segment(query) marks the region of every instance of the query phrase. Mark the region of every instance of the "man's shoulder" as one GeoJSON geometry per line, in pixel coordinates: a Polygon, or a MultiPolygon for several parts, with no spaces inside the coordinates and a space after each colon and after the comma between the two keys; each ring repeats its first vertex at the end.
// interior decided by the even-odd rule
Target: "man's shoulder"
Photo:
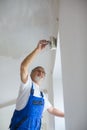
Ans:
{"type": "Polygon", "coordinates": [[[20,86],[23,87],[31,87],[32,83],[32,80],[29,74],[28,77],[28,81],[27,79],[26,83],[23,83],[21,80],[20,86]]]}

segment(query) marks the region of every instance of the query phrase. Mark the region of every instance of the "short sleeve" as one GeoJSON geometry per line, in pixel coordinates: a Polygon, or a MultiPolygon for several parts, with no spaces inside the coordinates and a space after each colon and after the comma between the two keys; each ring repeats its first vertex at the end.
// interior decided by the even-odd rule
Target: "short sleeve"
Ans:
{"type": "Polygon", "coordinates": [[[21,86],[23,89],[27,87],[31,87],[32,83],[32,80],[29,73],[28,78],[28,79],[26,83],[23,83],[21,80],[21,86]]]}
{"type": "Polygon", "coordinates": [[[45,102],[44,111],[45,111],[53,105],[51,104],[45,94],[44,97],[45,102]]]}
{"type": "Polygon", "coordinates": [[[26,83],[21,82],[18,96],[16,102],[16,109],[19,110],[23,109],[26,105],[28,100],[31,87],[32,81],[30,76],[29,74],[28,79],[26,83]]]}

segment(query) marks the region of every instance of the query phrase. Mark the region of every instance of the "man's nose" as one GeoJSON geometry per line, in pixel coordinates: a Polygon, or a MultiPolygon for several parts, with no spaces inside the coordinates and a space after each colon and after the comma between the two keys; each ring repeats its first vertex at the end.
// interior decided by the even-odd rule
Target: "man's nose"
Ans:
{"type": "Polygon", "coordinates": [[[41,77],[43,77],[43,72],[41,70],[40,73],[41,77]]]}

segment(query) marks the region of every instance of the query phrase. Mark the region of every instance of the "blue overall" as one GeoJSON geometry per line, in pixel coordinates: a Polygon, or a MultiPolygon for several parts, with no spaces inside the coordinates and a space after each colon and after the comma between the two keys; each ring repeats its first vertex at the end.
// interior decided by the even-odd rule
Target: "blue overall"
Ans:
{"type": "Polygon", "coordinates": [[[19,110],[15,110],[13,116],[11,120],[10,129],[11,130],[40,130],[41,126],[41,120],[44,107],[44,102],[43,93],[41,92],[40,91],[41,97],[36,97],[34,96],[34,92],[33,83],[32,85],[30,95],[26,106],[21,110],[17,111],[19,110]]]}

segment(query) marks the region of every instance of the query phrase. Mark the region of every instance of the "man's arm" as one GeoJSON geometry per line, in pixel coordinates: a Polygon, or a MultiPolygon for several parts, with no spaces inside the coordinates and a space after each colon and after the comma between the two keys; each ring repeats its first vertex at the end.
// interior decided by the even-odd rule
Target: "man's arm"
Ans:
{"type": "Polygon", "coordinates": [[[53,107],[51,107],[47,109],[48,112],[53,115],[60,117],[64,117],[64,113],[58,109],[53,107]]]}
{"type": "Polygon", "coordinates": [[[48,44],[46,40],[40,40],[36,48],[25,58],[21,64],[20,70],[20,74],[22,82],[26,83],[26,82],[28,78],[28,70],[29,66],[37,55],[41,52],[40,51],[44,49],[47,44],[48,44]]]}

